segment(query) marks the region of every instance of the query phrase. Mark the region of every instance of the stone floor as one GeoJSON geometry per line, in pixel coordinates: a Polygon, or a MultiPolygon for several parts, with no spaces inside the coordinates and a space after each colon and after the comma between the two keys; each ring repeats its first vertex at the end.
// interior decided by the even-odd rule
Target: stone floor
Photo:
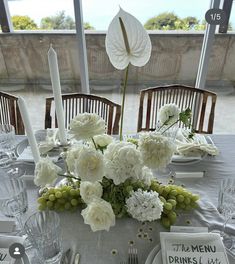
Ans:
{"type": "MultiPolygon", "coordinates": [[[[217,92],[218,96],[216,107],[214,127],[214,133],[219,134],[235,134],[235,89],[230,89],[228,93],[217,92]]],[[[27,103],[28,108],[33,127],[35,130],[44,128],[45,99],[47,97],[52,95],[51,91],[42,90],[38,91],[38,87],[33,89],[18,90],[10,93],[20,96],[24,97],[27,103]]],[[[132,133],[136,132],[137,124],[137,120],[139,100],[139,92],[133,87],[128,87],[128,93],[126,97],[126,104],[124,120],[124,133],[132,133]]],[[[120,92],[115,90],[111,91],[94,91],[94,89],[91,93],[99,95],[104,96],[109,99],[120,104],[121,102],[121,96],[120,92]]]]}

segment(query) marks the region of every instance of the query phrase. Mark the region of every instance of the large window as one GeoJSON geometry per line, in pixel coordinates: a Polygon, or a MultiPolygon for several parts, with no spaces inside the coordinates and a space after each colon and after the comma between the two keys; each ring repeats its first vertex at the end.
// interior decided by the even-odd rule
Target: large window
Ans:
{"type": "Polygon", "coordinates": [[[17,0],[13,1],[9,0],[8,1],[9,8],[12,19],[13,25],[15,30],[33,30],[37,29],[42,30],[51,30],[56,29],[61,30],[65,29],[66,30],[75,28],[74,15],[73,0],[40,0],[42,1],[34,0],[17,0]]]}

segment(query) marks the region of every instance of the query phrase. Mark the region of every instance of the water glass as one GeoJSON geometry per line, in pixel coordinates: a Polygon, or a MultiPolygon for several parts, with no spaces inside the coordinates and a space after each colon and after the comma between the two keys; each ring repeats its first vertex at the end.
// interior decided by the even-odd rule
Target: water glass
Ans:
{"type": "Polygon", "coordinates": [[[222,234],[221,234],[224,238],[225,246],[228,248],[232,247],[233,241],[232,243],[232,238],[225,232],[226,230],[226,226],[229,220],[231,220],[235,214],[235,179],[231,178],[223,179],[220,185],[218,201],[218,210],[224,217],[224,222],[222,232],[222,234]]]}
{"type": "Polygon", "coordinates": [[[60,263],[62,255],[62,242],[60,228],[60,222],[59,215],[52,211],[41,211],[36,213],[29,217],[25,224],[25,229],[32,244],[38,251],[39,256],[42,260],[43,263],[51,264],[60,263]]]}
{"type": "Polygon", "coordinates": [[[0,125],[0,166],[3,167],[9,165],[10,161],[11,162],[15,155],[14,156],[15,153],[14,152],[16,144],[15,135],[15,130],[13,126],[9,124],[4,124],[0,125]]]}
{"type": "Polygon", "coordinates": [[[6,216],[11,217],[16,217],[17,221],[21,228],[22,228],[21,218],[23,213],[27,210],[28,206],[28,202],[26,188],[23,180],[19,178],[11,177],[7,176],[3,177],[1,177],[0,192],[0,209],[2,213],[6,216]]]}

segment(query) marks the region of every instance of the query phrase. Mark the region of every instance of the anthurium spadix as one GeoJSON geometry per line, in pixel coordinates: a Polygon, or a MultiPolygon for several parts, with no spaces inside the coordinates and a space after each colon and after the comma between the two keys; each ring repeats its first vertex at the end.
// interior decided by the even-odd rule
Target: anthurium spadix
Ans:
{"type": "Polygon", "coordinates": [[[107,54],[108,54],[110,61],[115,68],[122,70],[126,68],[130,64],[140,67],[145,65],[149,61],[151,53],[151,42],[149,36],[141,23],[133,16],[120,8],[118,14],[114,17],[109,26],[105,41],[107,54]]]}

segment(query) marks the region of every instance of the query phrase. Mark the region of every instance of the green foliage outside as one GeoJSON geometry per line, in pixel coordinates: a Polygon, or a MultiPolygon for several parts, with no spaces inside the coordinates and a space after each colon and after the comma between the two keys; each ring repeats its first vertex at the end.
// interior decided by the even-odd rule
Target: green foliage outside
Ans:
{"type": "Polygon", "coordinates": [[[23,16],[15,15],[16,16],[12,16],[12,23],[15,30],[33,30],[38,29],[37,25],[31,18],[27,16],[23,16]]]}
{"type": "Polygon", "coordinates": [[[148,30],[199,30],[204,30],[206,24],[203,20],[202,24],[196,17],[188,16],[190,17],[181,18],[172,12],[165,12],[160,14],[159,15],[149,19],[145,24],[144,27],[148,30]]]}
{"type": "Polygon", "coordinates": [[[75,29],[75,21],[70,16],[66,16],[65,11],[62,11],[53,16],[42,18],[40,25],[40,28],[43,29],[75,29]]]}
{"type": "MultiPolygon", "coordinates": [[[[16,15],[11,17],[14,29],[15,30],[33,30],[37,29],[40,30],[40,29],[47,30],[60,29],[58,30],[69,29],[75,29],[75,22],[72,17],[66,15],[65,12],[66,11],[62,11],[53,16],[41,18],[40,27],[35,23],[33,19],[32,19],[28,16],[24,16],[16,15]]],[[[93,30],[96,29],[92,26],[88,22],[84,22],[84,29],[87,30],[93,30]]]]}

